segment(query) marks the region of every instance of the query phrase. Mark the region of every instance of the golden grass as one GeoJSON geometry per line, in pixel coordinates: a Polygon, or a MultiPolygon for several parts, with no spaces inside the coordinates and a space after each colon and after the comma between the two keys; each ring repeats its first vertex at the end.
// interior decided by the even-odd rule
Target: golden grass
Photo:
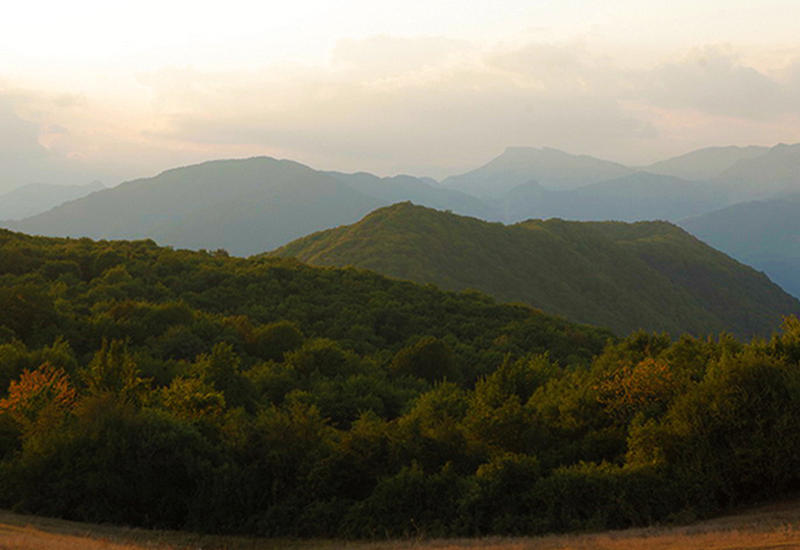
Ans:
{"type": "Polygon", "coordinates": [[[598,533],[518,538],[497,537],[470,539],[414,540],[367,542],[316,540],[265,539],[242,537],[221,537],[169,531],[155,531],[86,524],[14,514],[0,510],[0,550],[190,550],[271,550],[276,549],[299,550],[394,550],[407,549],[430,550],[456,550],[475,549],[498,550],[629,550],[637,549],[656,550],[735,550],[800,549],[800,500],[756,508],[739,514],[679,527],[655,527],[598,533]]]}

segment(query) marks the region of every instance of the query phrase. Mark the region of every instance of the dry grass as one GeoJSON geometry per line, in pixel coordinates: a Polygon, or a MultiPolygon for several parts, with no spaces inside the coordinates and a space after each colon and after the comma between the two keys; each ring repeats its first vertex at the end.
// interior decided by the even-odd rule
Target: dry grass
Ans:
{"type": "Polygon", "coordinates": [[[685,550],[698,549],[711,550],[800,549],[800,500],[752,509],[739,514],[681,527],[657,527],[591,534],[563,535],[523,538],[500,538],[358,542],[322,540],[299,541],[295,540],[205,536],[181,532],[157,531],[93,525],[21,515],[0,511],[0,550],[142,550],[146,549],[177,550],[201,549],[206,550],[271,550],[275,549],[302,550],[320,549],[383,550],[415,549],[422,550],[451,550],[474,549],[499,550],[627,550],[636,549],[659,550],[685,550]]]}

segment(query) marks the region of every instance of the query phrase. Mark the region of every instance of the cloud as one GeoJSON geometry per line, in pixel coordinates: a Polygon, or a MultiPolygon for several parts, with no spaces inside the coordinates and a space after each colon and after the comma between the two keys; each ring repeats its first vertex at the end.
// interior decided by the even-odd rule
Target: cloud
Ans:
{"type": "Polygon", "coordinates": [[[48,156],[47,150],[38,143],[39,129],[38,125],[22,118],[16,113],[16,107],[20,100],[20,96],[13,94],[0,94],[0,155],[4,158],[17,158],[21,161],[40,161],[48,156]]]}
{"type": "Polygon", "coordinates": [[[744,64],[735,53],[719,48],[710,47],[696,51],[681,61],[664,64],[642,75],[641,96],[655,105],[668,108],[691,109],[710,115],[717,115],[756,120],[800,113],[800,87],[797,80],[779,80],[744,64]]]}
{"type": "Polygon", "coordinates": [[[0,94],[0,167],[2,167],[2,176],[0,176],[0,191],[6,191],[18,186],[45,178],[57,164],[56,159],[38,141],[40,130],[38,125],[22,118],[16,113],[16,104],[21,100],[17,94],[0,94]]]}
{"type": "Polygon", "coordinates": [[[528,78],[530,84],[553,91],[573,90],[583,88],[592,88],[596,92],[604,88],[597,88],[598,84],[607,84],[621,72],[606,59],[592,55],[585,42],[581,41],[553,43],[540,42],[530,43],[515,49],[493,53],[487,56],[487,64],[507,73],[528,78]]]}
{"type": "Polygon", "coordinates": [[[628,147],[631,141],[653,138],[658,133],[654,125],[626,107],[620,96],[621,83],[609,70],[607,61],[590,56],[582,45],[535,44],[511,51],[458,50],[456,42],[428,38],[417,40],[379,37],[358,42],[349,40],[335,49],[335,61],[330,67],[280,68],[242,76],[208,73],[184,69],[163,70],[144,77],[166,122],[153,136],[206,144],[250,144],[294,154],[301,160],[330,167],[389,171],[437,171],[440,176],[487,159],[510,144],[550,145],[575,151],[605,154],[628,147]]]}
{"type": "MultiPolygon", "coordinates": [[[[114,114],[106,111],[83,96],[45,93],[8,87],[0,89],[0,193],[31,183],[47,183],[68,185],[83,184],[99,179],[111,184],[121,181],[121,176],[141,175],[147,164],[152,165],[153,158],[147,158],[154,144],[133,143],[119,128],[124,122],[113,122],[114,114]]],[[[174,159],[161,164],[165,167],[173,163],[174,159]]]]}
{"type": "MultiPolygon", "coordinates": [[[[105,181],[149,174],[161,169],[211,158],[265,154],[290,158],[321,168],[374,171],[385,174],[403,172],[444,176],[480,165],[510,145],[550,146],[625,162],[642,164],[701,146],[800,141],[800,58],[783,53],[782,62],[764,70],[731,47],[710,46],[679,54],[664,54],[658,63],[628,64],[587,40],[538,41],[519,44],[479,45],[438,37],[375,36],[359,40],[341,40],[332,50],[328,63],[316,65],[288,64],[270,65],[247,71],[206,71],[188,67],[166,67],[136,76],[137,93],[118,103],[68,91],[26,98],[28,108],[17,107],[13,124],[21,125],[20,135],[28,153],[75,160],[84,169],[110,174],[105,181]]],[[[12,134],[0,128],[0,141],[12,134]]]]}

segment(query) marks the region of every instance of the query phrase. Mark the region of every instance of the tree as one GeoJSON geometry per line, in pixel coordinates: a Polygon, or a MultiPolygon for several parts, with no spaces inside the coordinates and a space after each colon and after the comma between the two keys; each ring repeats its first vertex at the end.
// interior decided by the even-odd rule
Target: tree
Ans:
{"type": "Polygon", "coordinates": [[[402,349],[396,354],[391,364],[391,371],[401,375],[409,375],[427,380],[431,382],[448,379],[453,380],[458,377],[452,352],[444,342],[432,336],[425,336],[412,345],[402,349]]]}
{"type": "Polygon", "coordinates": [[[232,345],[228,343],[218,343],[212,349],[210,354],[199,356],[193,368],[200,377],[204,381],[223,393],[226,401],[231,407],[244,406],[252,406],[255,395],[255,389],[251,381],[240,373],[240,358],[235,352],[232,345]]]}
{"type": "Polygon", "coordinates": [[[103,341],[101,348],[94,356],[88,366],[83,372],[83,380],[90,394],[96,395],[111,394],[124,401],[138,401],[146,389],[147,382],[139,377],[139,369],[125,342],[121,340],[103,341]]]}
{"type": "Polygon", "coordinates": [[[628,422],[637,413],[641,412],[648,416],[655,416],[663,412],[669,403],[676,394],[678,385],[670,368],[666,362],[647,357],[633,366],[623,365],[615,372],[603,380],[598,387],[598,399],[605,407],[607,411],[621,422],[628,422]]]}
{"type": "Polygon", "coordinates": [[[248,343],[248,351],[252,354],[265,360],[282,361],[285,353],[296,349],[303,344],[303,336],[296,324],[288,321],[279,321],[252,329],[248,343]]]}
{"type": "Polygon", "coordinates": [[[76,393],[63,369],[55,367],[49,363],[44,363],[37,368],[32,370],[25,369],[19,379],[10,383],[8,396],[0,401],[0,413],[5,412],[21,425],[24,433],[31,431],[40,419],[46,418],[54,421],[70,410],[75,403],[76,393]]]}

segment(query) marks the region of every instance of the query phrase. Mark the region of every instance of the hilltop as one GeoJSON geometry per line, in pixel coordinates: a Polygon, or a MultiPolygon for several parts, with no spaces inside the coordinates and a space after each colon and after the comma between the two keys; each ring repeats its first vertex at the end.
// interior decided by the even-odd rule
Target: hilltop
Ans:
{"type": "Polygon", "coordinates": [[[377,210],[355,224],[313,234],[276,250],[273,255],[295,257],[315,265],[359,266],[402,279],[432,283],[447,289],[475,288],[504,301],[520,301],[573,320],[605,326],[624,333],[639,329],[695,333],[729,331],[742,335],[767,334],[777,326],[784,315],[800,312],[800,303],[756,271],[711,248],[674,225],[666,222],[569,222],[558,219],[528,221],[508,226],[403,203],[377,210]]]}

